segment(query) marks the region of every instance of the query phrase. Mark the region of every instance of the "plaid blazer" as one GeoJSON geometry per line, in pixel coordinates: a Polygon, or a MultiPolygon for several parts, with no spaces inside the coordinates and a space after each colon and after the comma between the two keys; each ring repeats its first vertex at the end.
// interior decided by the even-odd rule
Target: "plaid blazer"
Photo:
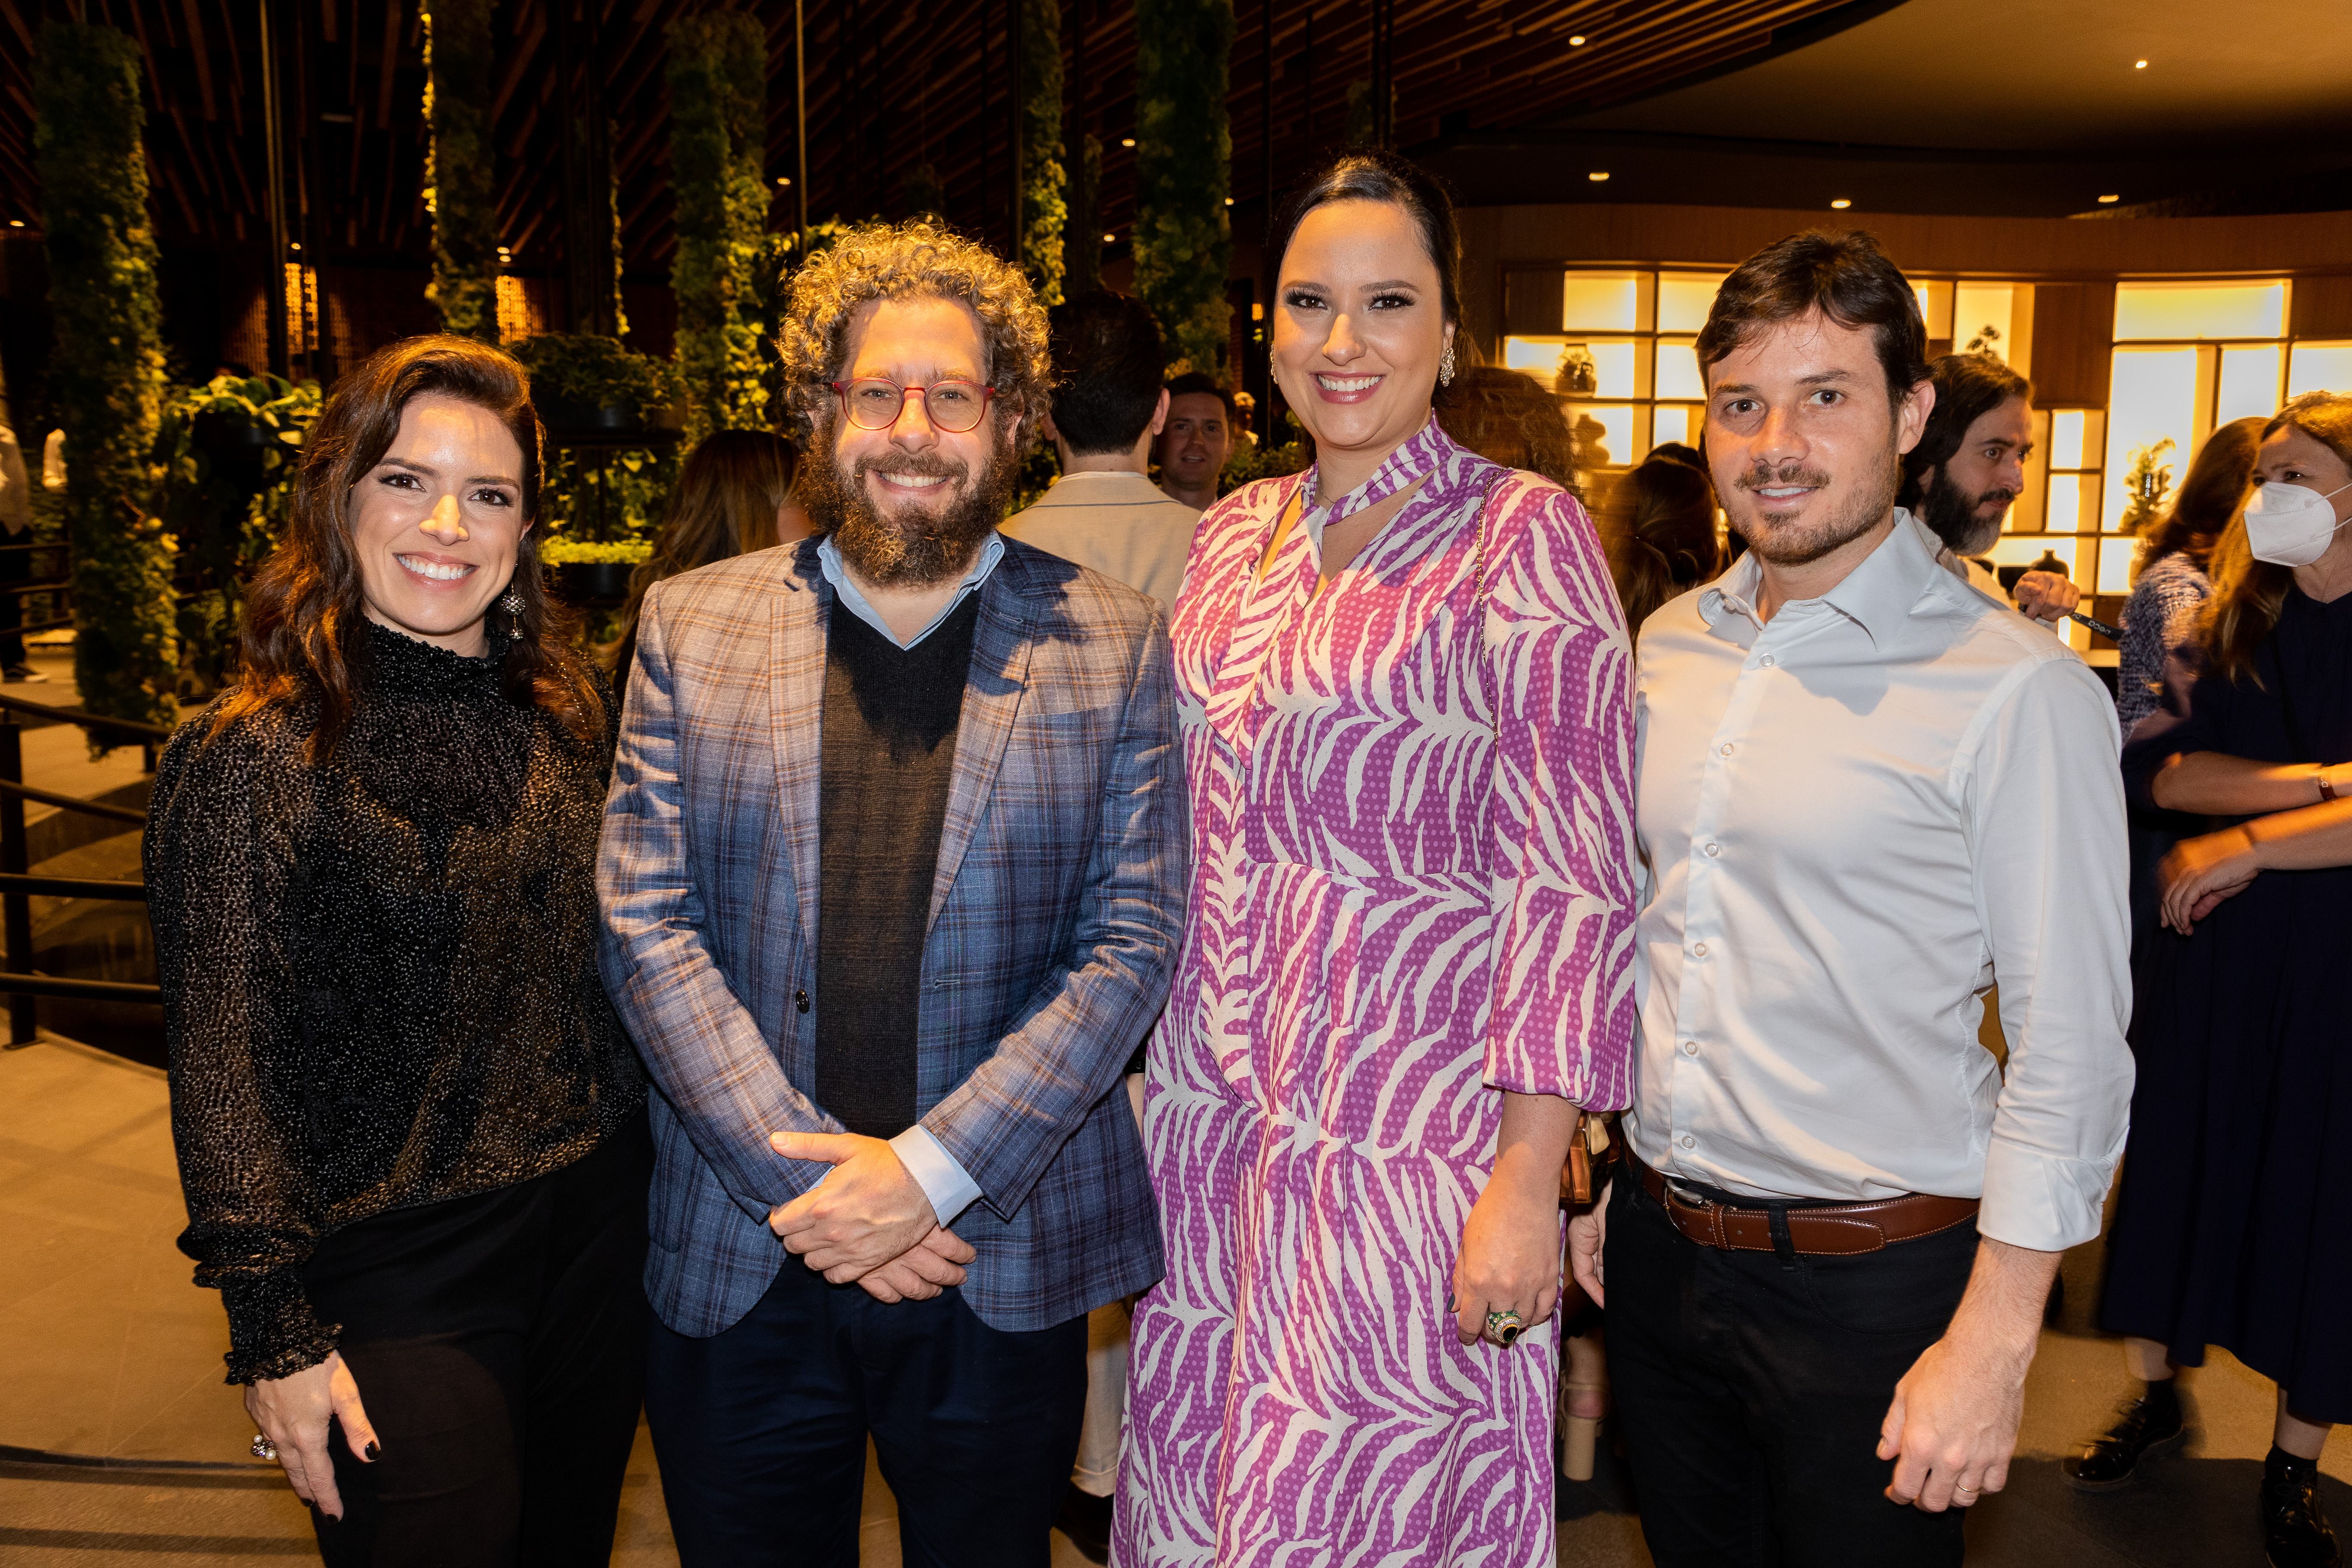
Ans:
{"type": "MultiPolygon", "coordinates": [[[[1162,617],[1142,595],[1013,540],[982,588],[920,971],[918,1116],[983,1192],[953,1226],[978,1252],[961,1293],[982,1321],[1009,1331],[1045,1328],[1151,1283],[1162,1271],[1156,1212],[1120,1071],[1166,999],[1186,882],[1184,805],[1175,753],[1170,650],[1162,617]]],[[[826,1167],[781,1159],[767,1143],[772,1131],[843,1131],[814,1099],[821,730],[831,594],[812,540],[723,562],[665,582],[646,596],[598,861],[604,978],[652,1072],[657,1160],[651,1198],[647,1293],[662,1321],[683,1334],[709,1337],[741,1319],[792,1257],[766,1226],[769,1212],[810,1188],[826,1167]]]]}

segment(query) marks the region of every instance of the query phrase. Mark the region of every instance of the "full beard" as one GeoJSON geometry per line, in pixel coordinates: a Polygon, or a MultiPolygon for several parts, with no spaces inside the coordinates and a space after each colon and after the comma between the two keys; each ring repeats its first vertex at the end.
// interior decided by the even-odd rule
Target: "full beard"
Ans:
{"type": "Polygon", "coordinates": [[[1818,521],[1775,523],[1761,514],[1770,500],[1753,493],[1767,486],[1806,486],[1823,490],[1833,482],[1831,475],[1793,461],[1774,467],[1759,464],[1740,475],[1731,489],[1743,493],[1744,506],[1727,510],[1733,526],[1760,559],[1782,566],[1802,565],[1822,558],[1868,531],[1888,515],[1899,489],[1899,459],[1891,446],[1880,465],[1858,478],[1843,505],[1818,521]]]}
{"type": "Polygon", "coordinates": [[[1921,500],[1920,517],[1929,529],[1959,556],[1978,556],[1989,551],[2000,536],[2004,517],[2016,499],[2015,493],[2000,488],[1972,497],[1962,491],[1938,468],[1921,500]]]}
{"type": "Polygon", "coordinates": [[[836,457],[811,466],[806,508],[819,533],[831,534],[844,560],[864,578],[878,585],[917,587],[934,585],[962,574],[970,567],[979,545],[1003,517],[1014,477],[1010,443],[996,447],[985,469],[974,479],[964,467],[927,452],[862,458],[845,474],[836,457]],[[876,507],[866,487],[867,473],[885,460],[892,472],[941,477],[943,498],[931,505],[908,504],[887,516],[876,507]]]}

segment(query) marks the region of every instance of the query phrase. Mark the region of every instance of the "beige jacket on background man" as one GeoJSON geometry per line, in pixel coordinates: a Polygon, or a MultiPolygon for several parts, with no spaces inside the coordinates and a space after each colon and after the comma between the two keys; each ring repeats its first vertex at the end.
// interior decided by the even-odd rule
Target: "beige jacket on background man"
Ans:
{"type": "Polygon", "coordinates": [[[1172,611],[1200,512],[1166,495],[1144,475],[1127,470],[1080,471],[1062,476],[1038,501],[1001,525],[1005,534],[1107,575],[1156,600],[1164,616],[1172,611]]]}

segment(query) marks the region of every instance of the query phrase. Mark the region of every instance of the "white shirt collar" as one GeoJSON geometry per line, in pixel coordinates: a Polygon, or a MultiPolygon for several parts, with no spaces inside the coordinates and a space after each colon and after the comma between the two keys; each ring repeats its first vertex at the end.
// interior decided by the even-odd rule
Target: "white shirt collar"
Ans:
{"type": "Polygon", "coordinates": [[[988,579],[1005,553],[1003,535],[992,529],[983,541],[974,563],[954,594],[933,619],[911,638],[901,641],[847,574],[835,538],[829,534],[821,540],[816,552],[822,574],[833,589],[838,603],[902,648],[910,648],[921,643],[988,579]]]}

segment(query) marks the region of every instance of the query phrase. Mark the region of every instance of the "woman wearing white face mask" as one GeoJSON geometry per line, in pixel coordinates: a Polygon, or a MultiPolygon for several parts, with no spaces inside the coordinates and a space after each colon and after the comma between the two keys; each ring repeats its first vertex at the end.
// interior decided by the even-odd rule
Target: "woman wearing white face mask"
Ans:
{"type": "Polygon", "coordinates": [[[2341,1561],[2315,1496],[2316,1458],[2332,1423],[2352,1418],[2352,1340],[2342,1331],[2344,1303],[2352,1293],[2352,1250],[2334,1199],[2352,1178],[2352,1075],[2338,1068],[2347,1034],[2343,956],[2352,938],[2352,396],[2321,393],[2300,398],[2264,426],[2242,535],[2215,552],[2216,589],[2200,637],[2201,673],[2168,683],[2167,711],[2141,723],[2123,757],[2129,789],[2144,804],[2221,818],[2230,826],[2181,842],[2158,874],[2167,928],[2139,966],[2133,1036],[2139,1072],[2103,1318],[2128,1339],[2127,1363],[2148,1385],[2112,1429],[2064,1465],[2071,1479],[2092,1490],[2125,1485],[2140,1458],[2177,1444],[2183,1430],[2171,1367],[2200,1364],[2207,1344],[2221,1344],[2281,1385],[2273,1444],[2263,1482],[2262,1512],[2270,1562],[2281,1568],[2320,1568],[2341,1561]]]}

